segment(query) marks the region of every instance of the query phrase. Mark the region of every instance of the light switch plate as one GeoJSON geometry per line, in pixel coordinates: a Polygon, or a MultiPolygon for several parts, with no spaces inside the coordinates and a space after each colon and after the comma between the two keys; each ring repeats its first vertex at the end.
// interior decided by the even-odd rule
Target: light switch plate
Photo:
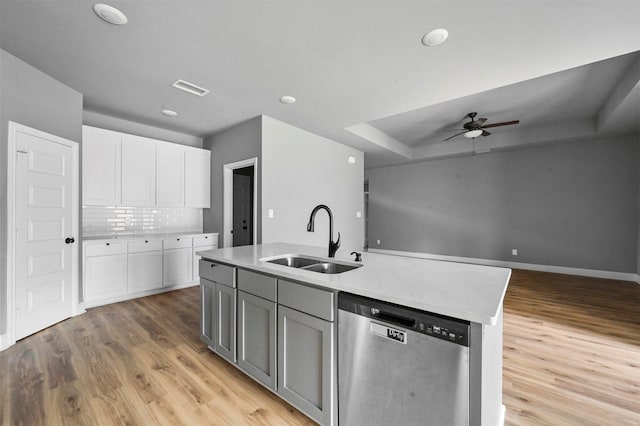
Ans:
{"type": "Polygon", "coordinates": [[[269,218],[273,218],[274,216],[274,210],[272,209],[268,209],[268,216],[269,218]]]}

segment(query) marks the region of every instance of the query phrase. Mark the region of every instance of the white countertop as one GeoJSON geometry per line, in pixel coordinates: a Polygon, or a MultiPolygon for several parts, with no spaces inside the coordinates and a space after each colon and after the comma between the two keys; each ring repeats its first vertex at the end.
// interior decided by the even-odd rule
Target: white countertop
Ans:
{"type": "MultiPolygon", "coordinates": [[[[327,248],[281,243],[273,243],[261,245],[218,249],[195,252],[208,260],[236,265],[243,268],[309,283],[334,290],[343,291],[482,324],[495,325],[501,309],[511,273],[511,269],[495,267],[362,252],[362,267],[338,274],[323,274],[266,262],[259,259],[288,254],[308,255],[327,258],[327,248]]],[[[346,253],[337,253],[336,260],[343,262],[356,263],[346,253]]]]}
{"type": "Polygon", "coordinates": [[[94,236],[82,237],[82,242],[97,242],[118,240],[119,241],[150,240],[166,239],[171,238],[189,238],[206,235],[218,235],[218,233],[206,233],[187,232],[183,233],[176,233],[154,234],[139,234],[133,235],[111,236],[94,236]]]}

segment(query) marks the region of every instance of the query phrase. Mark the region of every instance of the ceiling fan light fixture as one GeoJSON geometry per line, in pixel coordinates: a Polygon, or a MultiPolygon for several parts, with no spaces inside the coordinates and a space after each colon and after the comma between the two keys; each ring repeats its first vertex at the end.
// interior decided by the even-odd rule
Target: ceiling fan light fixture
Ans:
{"type": "Polygon", "coordinates": [[[483,131],[482,129],[478,129],[476,130],[472,130],[468,131],[463,134],[465,138],[466,138],[472,139],[482,135],[483,131]]]}
{"type": "Polygon", "coordinates": [[[435,29],[431,31],[424,35],[422,39],[422,43],[426,46],[435,46],[443,43],[448,37],[448,31],[445,29],[439,28],[441,29],[435,29]]]}

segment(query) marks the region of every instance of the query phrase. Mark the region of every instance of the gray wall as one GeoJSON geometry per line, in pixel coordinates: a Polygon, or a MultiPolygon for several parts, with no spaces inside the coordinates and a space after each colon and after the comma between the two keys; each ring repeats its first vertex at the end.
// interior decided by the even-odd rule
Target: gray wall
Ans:
{"type": "Polygon", "coordinates": [[[362,214],[357,218],[357,213],[363,211],[364,156],[362,152],[270,117],[263,116],[262,141],[262,200],[262,238],[264,243],[283,242],[323,247],[328,247],[329,216],[322,211],[315,218],[315,233],[307,232],[306,228],[310,213],[317,204],[325,204],[331,209],[334,221],[333,241],[341,234],[341,246],[338,256],[347,256],[352,250],[363,250],[364,221],[362,214]],[[273,218],[268,217],[268,210],[274,210],[273,218]],[[354,163],[349,163],[349,157],[353,157],[354,163]]]}
{"type": "MultiPolygon", "coordinates": [[[[638,174],[639,179],[638,182],[638,215],[637,219],[638,221],[637,244],[636,248],[637,252],[637,265],[636,274],[640,275],[640,171],[638,174]]],[[[636,142],[640,147],[640,133],[636,138],[636,142]]],[[[640,165],[640,149],[639,151],[639,156],[638,161],[640,165]]],[[[640,284],[640,276],[638,281],[640,284]]]]}
{"type": "Polygon", "coordinates": [[[206,137],[203,142],[203,148],[211,150],[211,208],[203,210],[203,222],[204,232],[220,232],[220,246],[222,246],[223,234],[223,165],[255,157],[258,157],[258,187],[254,189],[257,191],[258,203],[257,231],[258,239],[257,243],[261,243],[261,210],[262,174],[261,153],[262,131],[262,117],[258,116],[237,125],[221,133],[206,137]]]}
{"type": "Polygon", "coordinates": [[[5,51],[0,50],[0,185],[0,226],[0,315],[0,334],[4,334],[6,330],[6,242],[7,231],[5,219],[7,212],[7,167],[8,121],[12,121],[78,142],[81,142],[82,110],[83,98],[81,94],[57,81],[5,51]]]}
{"type": "Polygon", "coordinates": [[[457,158],[366,170],[364,175],[369,181],[369,246],[375,248],[589,269],[636,273],[638,260],[639,176],[640,153],[637,136],[567,143],[457,158]],[[511,255],[511,248],[519,249],[517,257],[511,255]]]}
{"type": "Polygon", "coordinates": [[[203,144],[203,138],[147,125],[91,111],[83,111],[83,124],[100,128],[161,140],[179,144],[202,148],[203,144]]]}

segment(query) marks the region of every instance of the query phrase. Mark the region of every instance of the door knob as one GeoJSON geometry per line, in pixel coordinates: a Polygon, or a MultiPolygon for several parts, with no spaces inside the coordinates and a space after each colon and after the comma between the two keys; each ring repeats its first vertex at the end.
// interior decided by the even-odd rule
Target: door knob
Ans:
{"type": "Polygon", "coordinates": [[[75,239],[71,237],[69,237],[65,239],[65,243],[67,244],[71,244],[75,242],[75,239]]]}

